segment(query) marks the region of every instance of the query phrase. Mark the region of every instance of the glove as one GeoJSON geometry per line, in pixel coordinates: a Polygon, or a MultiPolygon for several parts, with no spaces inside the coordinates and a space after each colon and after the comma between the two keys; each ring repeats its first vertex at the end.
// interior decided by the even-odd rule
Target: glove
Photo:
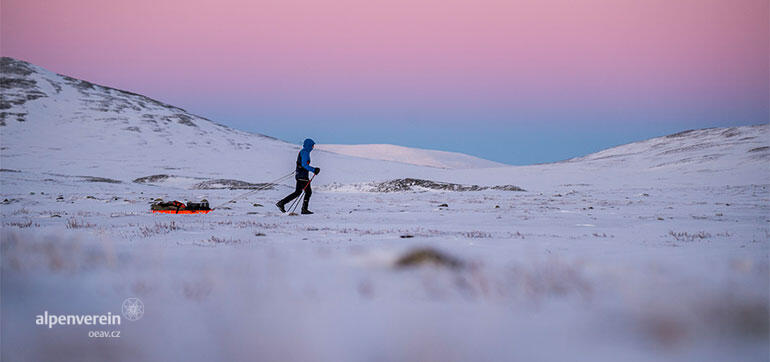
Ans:
{"type": "Polygon", "coordinates": [[[317,175],[320,171],[320,168],[315,168],[313,172],[317,175]]]}

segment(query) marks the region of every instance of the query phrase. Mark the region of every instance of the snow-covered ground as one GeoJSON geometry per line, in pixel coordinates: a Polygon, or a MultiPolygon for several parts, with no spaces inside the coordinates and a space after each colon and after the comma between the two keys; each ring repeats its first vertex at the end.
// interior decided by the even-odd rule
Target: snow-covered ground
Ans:
{"type": "Polygon", "coordinates": [[[291,171],[298,147],[278,140],[229,129],[143,97],[70,80],[37,67],[4,58],[3,77],[19,87],[4,90],[2,101],[10,103],[3,116],[0,185],[2,227],[1,360],[124,360],[427,361],[571,360],[592,361],[761,361],[769,359],[770,142],[767,125],[701,130],[629,144],[568,161],[543,165],[452,170],[314,151],[313,162],[324,169],[314,182],[311,216],[287,216],[271,205],[293,189],[289,181],[203,215],[150,214],[152,199],[195,201],[206,198],[215,206],[246,192],[239,181],[258,183],[273,180],[291,171]],[[37,326],[36,314],[119,314],[123,300],[138,296],[146,306],[143,318],[116,326],[37,326]],[[429,247],[459,261],[459,265],[397,267],[397,260],[417,247],[429,247]],[[121,330],[120,338],[88,338],[93,330],[121,330]],[[459,184],[453,185],[399,180],[384,187],[381,182],[407,178],[459,184]],[[393,185],[412,185],[408,191],[380,192],[393,185]],[[507,191],[493,186],[515,185],[526,191],[507,191]]]}

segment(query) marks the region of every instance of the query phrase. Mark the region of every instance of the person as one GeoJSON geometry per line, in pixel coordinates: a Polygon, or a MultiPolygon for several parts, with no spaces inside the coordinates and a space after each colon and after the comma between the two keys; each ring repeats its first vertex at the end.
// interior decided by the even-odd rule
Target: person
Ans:
{"type": "Polygon", "coordinates": [[[312,190],[310,184],[309,172],[313,172],[316,176],[320,172],[320,168],[310,166],[310,155],[315,143],[313,140],[308,138],[304,140],[302,149],[298,154],[296,163],[295,178],[297,182],[295,191],[276,203],[281,212],[286,213],[285,205],[301,195],[304,189],[305,193],[301,211],[301,214],[314,214],[308,208],[309,201],[312,194],[312,190]]]}

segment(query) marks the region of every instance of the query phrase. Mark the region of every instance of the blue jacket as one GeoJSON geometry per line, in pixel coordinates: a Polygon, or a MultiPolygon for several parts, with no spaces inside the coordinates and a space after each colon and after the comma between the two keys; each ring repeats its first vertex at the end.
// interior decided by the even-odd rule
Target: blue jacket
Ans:
{"type": "Polygon", "coordinates": [[[315,143],[313,140],[308,138],[304,140],[302,149],[299,153],[297,158],[295,176],[296,180],[309,180],[309,172],[314,172],[315,168],[310,165],[310,153],[312,150],[315,143]]]}

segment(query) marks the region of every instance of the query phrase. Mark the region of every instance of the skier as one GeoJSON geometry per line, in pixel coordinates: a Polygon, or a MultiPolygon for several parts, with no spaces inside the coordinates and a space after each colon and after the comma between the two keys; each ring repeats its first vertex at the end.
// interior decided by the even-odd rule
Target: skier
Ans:
{"type": "Polygon", "coordinates": [[[286,211],[284,207],[287,203],[300,196],[304,190],[305,194],[301,212],[301,214],[314,214],[308,208],[309,200],[312,194],[312,190],[310,186],[309,172],[312,172],[317,175],[320,171],[320,168],[310,166],[310,155],[315,143],[313,140],[308,138],[304,140],[302,150],[299,152],[296,163],[295,178],[297,182],[295,191],[275,204],[284,214],[286,211]]]}

